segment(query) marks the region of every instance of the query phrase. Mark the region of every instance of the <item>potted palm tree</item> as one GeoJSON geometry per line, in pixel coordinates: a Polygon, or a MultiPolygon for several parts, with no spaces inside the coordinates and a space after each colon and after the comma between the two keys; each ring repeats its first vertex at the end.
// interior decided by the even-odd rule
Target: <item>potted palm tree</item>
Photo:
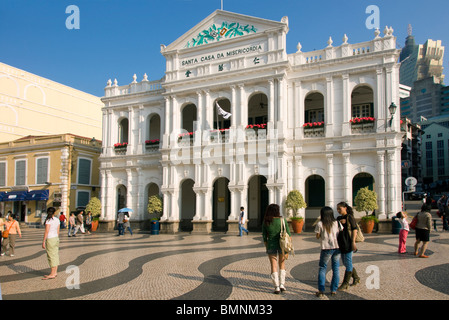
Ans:
{"type": "Polygon", "coordinates": [[[304,218],[299,215],[298,210],[307,207],[307,206],[302,195],[300,191],[296,190],[291,190],[287,196],[285,206],[287,210],[291,210],[293,214],[291,220],[292,228],[294,233],[301,233],[304,223],[304,218]]]}
{"type": "Polygon", "coordinates": [[[99,223],[99,219],[101,212],[101,204],[100,200],[96,197],[92,197],[86,207],[85,211],[88,212],[90,211],[92,214],[92,231],[96,231],[98,227],[99,223]]]}
{"type": "Polygon", "coordinates": [[[159,234],[159,220],[163,211],[163,205],[162,198],[158,195],[154,195],[150,197],[149,197],[147,209],[150,216],[151,230],[151,234],[155,234],[155,235],[159,234]]]}
{"type": "Polygon", "coordinates": [[[365,211],[366,215],[361,219],[361,226],[364,233],[372,233],[375,223],[378,223],[378,220],[375,215],[370,215],[368,214],[378,208],[377,201],[377,196],[376,192],[371,190],[370,191],[368,187],[364,187],[359,190],[354,200],[355,204],[355,209],[358,211],[365,211]]]}

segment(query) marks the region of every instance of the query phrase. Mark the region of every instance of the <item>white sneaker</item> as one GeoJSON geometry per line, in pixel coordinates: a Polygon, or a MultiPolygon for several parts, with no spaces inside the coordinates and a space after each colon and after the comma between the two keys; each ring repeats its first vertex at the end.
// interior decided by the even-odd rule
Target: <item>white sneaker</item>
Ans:
{"type": "Polygon", "coordinates": [[[12,257],[14,257],[14,254],[9,255],[12,257]]]}

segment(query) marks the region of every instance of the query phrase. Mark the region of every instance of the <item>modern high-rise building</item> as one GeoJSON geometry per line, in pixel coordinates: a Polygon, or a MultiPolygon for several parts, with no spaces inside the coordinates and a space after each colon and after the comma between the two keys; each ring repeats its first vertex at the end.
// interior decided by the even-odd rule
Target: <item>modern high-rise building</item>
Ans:
{"type": "Polygon", "coordinates": [[[423,44],[416,44],[414,36],[413,37],[411,27],[409,24],[408,35],[406,39],[405,45],[401,52],[400,57],[401,66],[400,69],[400,83],[412,87],[416,81],[431,77],[434,77],[436,83],[443,84],[444,80],[443,68],[444,48],[442,45],[441,40],[435,40],[429,39],[423,44]]]}

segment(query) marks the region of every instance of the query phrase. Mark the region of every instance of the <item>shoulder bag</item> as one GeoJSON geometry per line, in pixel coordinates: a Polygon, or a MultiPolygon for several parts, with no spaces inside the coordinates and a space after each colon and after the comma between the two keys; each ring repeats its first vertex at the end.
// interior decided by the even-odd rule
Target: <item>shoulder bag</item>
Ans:
{"type": "Polygon", "coordinates": [[[15,221],[13,221],[13,222],[8,229],[8,230],[3,231],[2,236],[4,238],[8,238],[9,236],[9,232],[12,226],[14,225],[15,221]]]}
{"type": "Polygon", "coordinates": [[[419,215],[416,215],[412,220],[410,224],[409,225],[410,228],[414,230],[416,229],[416,227],[418,220],[417,216],[419,215]]]}
{"type": "MultiPolygon", "coordinates": [[[[363,242],[364,240],[364,236],[360,227],[358,223],[355,223],[357,229],[357,233],[356,237],[355,242],[363,242]]],[[[352,228],[348,226],[348,232],[350,236],[351,240],[352,238],[352,228]]],[[[350,221],[348,218],[349,225],[351,225],[350,221]]]]}
{"type": "Polygon", "coordinates": [[[288,259],[288,254],[291,253],[294,255],[294,250],[292,242],[291,236],[287,233],[285,225],[285,220],[282,216],[281,219],[281,224],[280,239],[279,243],[283,254],[284,254],[286,259],[288,259]]]}

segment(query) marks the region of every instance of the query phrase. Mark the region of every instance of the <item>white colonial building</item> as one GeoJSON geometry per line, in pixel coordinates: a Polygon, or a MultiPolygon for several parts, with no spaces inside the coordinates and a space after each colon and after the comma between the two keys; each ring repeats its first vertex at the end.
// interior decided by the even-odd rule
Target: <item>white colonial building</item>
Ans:
{"type": "Polygon", "coordinates": [[[335,209],[337,202],[345,201],[352,205],[355,194],[362,187],[368,186],[377,192],[379,209],[375,212],[379,218],[387,218],[401,209],[401,139],[399,113],[395,114],[388,109],[392,103],[399,105],[399,52],[392,29],[386,27],[382,36],[377,29],[370,41],[350,45],[346,34],[338,45],[329,38],[327,47],[313,52],[302,52],[299,42],[296,53],[286,54],[286,39],[289,28],[287,16],[278,22],[217,10],[169,46],[161,45],[161,52],[166,59],[166,75],[160,81],[148,81],[147,77],[123,86],[109,80],[103,98],[103,151],[101,157],[101,201],[103,205],[102,221],[115,222],[117,209],[126,206],[133,209],[132,221],[142,223],[148,221],[147,204],[150,195],[159,194],[163,196],[162,230],[166,232],[189,231],[234,230],[240,206],[245,207],[249,220],[249,228],[260,228],[267,203],[277,203],[282,206],[289,191],[296,189],[303,194],[308,206],[301,214],[314,221],[321,207],[327,204],[335,209]]]}

